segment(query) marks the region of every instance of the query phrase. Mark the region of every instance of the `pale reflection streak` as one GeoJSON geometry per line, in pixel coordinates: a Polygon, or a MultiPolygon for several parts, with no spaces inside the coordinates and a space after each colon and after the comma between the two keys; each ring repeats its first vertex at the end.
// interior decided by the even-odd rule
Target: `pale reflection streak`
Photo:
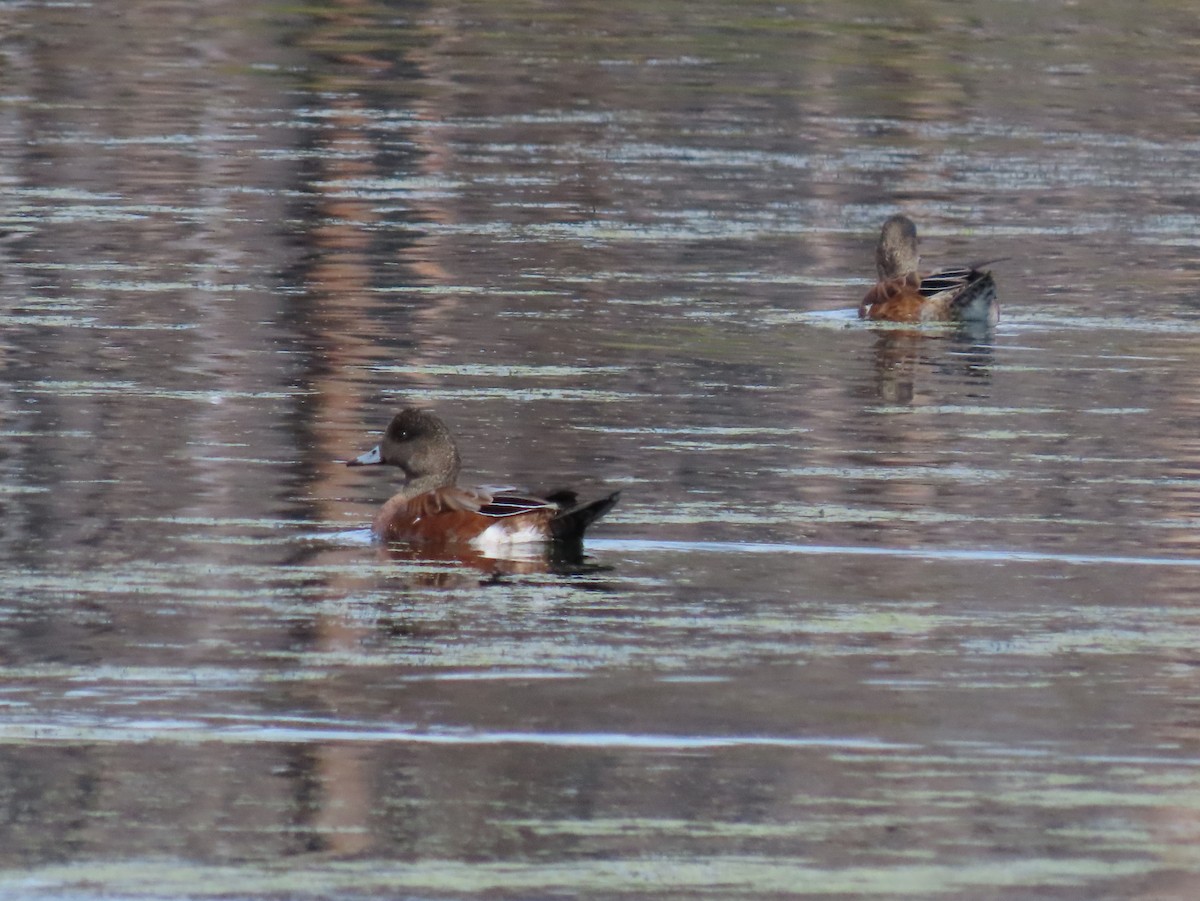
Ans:
{"type": "MultiPolygon", "coordinates": [[[[379,300],[374,288],[382,280],[371,251],[382,220],[371,199],[358,196],[348,185],[394,173],[380,173],[377,162],[382,150],[375,144],[366,96],[371,80],[389,75],[393,64],[378,51],[360,49],[362,14],[375,15],[375,4],[343,0],[324,6],[301,42],[315,58],[325,57],[331,63],[314,69],[309,101],[322,112],[319,126],[313,129],[315,171],[307,187],[312,193],[314,225],[303,236],[310,260],[301,271],[301,289],[310,311],[308,324],[321,366],[314,370],[314,389],[319,400],[315,420],[324,424],[355,424],[369,404],[363,378],[346,378],[356,370],[368,370],[379,354],[368,316],[379,300]]],[[[342,742],[320,743],[307,764],[316,794],[300,813],[326,850],[341,856],[365,853],[376,844],[372,828],[374,769],[357,749],[342,742]]],[[[345,521],[346,509],[340,499],[351,493],[355,476],[340,462],[348,455],[344,431],[322,428],[316,431],[311,491],[319,500],[319,514],[324,521],[345,521]]],[[[310,638],[313,652],[354,649],[362,640],[365,630],[342,616],[319,616],[310,638]]],[[[340,709],[343,682],[302,692],[313,709],[340,709]]],[[[335,575],[325,577],[330,598],[343,596],[353,590],[335,575]]],[[[403,46],[390,48],[403,59],[403,46]]]]}
{"type": "Polygon", "coordinates": [[[597,549],[683,553],[777,554],[828,555],[852,557],[893,557],[960,561],[1034,563],[1054,562],[1075,565],[1108,565],[1162,567],[1178,567],[1186,570],[1200,567],[1200,558],[1055,553],[1026,550],[883,547],[879,546],[834,546],[779,544],[761,544],[746,542],[695,542],[640,539],[626,540],[597,538],[589,541],[589,545],[597,549]]]}
{"type": "MultiPolygon", "coordinates": [[[[233,744],[317,745],[326,761],[321,768],[326,795],[323,809],[345,809],[346,817],[318,816],[322,834],[340,834],[366,825],[364,811],[373,799],[365,796],[357,778],[348,780],[342,753],[330,759],[325,745],[342,745],[349,756],[360,756],[355,745],[455,746],[529,745],[562,748],[677,751],[749,748],[818,749],[870,752],[928,751],[923,745],[867,738],[820,736],[671,735],[604,733],[528,733],[464,729],[445,732],[360,728],[334,722],[307,727],[275,721],[270,726],[251,723],[240,725],[215,722],[184,724],[147,720],[125,726],[41,723],[0,723],[0,742],[26,742],[35,738],[41,741],[124,743],[149,740],[190,744],[198,741],[233,744]],[[349,785],[356,789],[347,795],[343,790],[349,785]]],[[[1171,764],[1187,763],[1171,758],[1171,764]]],[[[350,850],[340,844],[335,850],[350,850]]]]}

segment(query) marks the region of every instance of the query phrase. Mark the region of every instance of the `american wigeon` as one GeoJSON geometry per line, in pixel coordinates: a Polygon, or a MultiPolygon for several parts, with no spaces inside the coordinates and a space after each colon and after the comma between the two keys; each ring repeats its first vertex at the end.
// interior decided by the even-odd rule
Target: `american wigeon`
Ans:
{"type": "Polygon", "coordinates": [[[374,519],[373,534],[384,542],[404,541],[443,545],[468,544],[489,556],[503,558],[532,543],[579,543],[587,527],[615,505],[620,492],[580,505],[572,491],[558,491],[541,498],[508,489],[467,489],[456,486],[461,463],[457,447],[446,424],[431,411],[407,407],[393,418],[378,446],[347,463],[350,467],[378,464],[398,466],[404,473],[404,487],[384,504],[374,519]]]}
{"type": "Polygon", "coordinates": [[[883,224],[876,252],[878,283],[867,292],[858,309],[859,318],[900,322],[977,322],[995,326],[999,317],[996,286],[991,272],[979,269],[986,263],[973,264],[966,267],[945,269],[924,275],[920,275],[917,231],[913,222],[904,215],[893,215],[883,224]]]}

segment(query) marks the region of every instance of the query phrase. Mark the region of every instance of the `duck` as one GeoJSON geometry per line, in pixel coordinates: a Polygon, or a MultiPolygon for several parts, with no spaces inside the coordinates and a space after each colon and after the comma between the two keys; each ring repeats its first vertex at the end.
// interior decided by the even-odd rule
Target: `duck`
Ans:
{"type": "Polygon", "coordinates": [[[984,323],[993,327],[1000,317],[996,286],[991,272],[980,268],[996,260],[970,264],[964,267],[944,269],[923,275],[919,271],[920,260],[916,225],[906,216],[897,213],[883,223],[876,251],[877,282],[867,293],[858,307],[859,319],[908,323],[939,322],[984,323]]]}
{"type": "Polygon", "coordinates": [[[542,497],[507,488],[464,488],[457,485],[462,460],[448,425],[431,410],[411,406],[394,415],[377,446],[345,463],[349,466],[388,465],[398,467],[405,477],[400,491],[386,501],[373,520],[372,532],[377,541],[386,543],[401,542],[445,547],[464,546],[493,558],[503,559],[530,554],[531,546],[555,544],[579,545],[587,528],[617,504],[619,490],[581,505],[575,491],[559,490],[542,497]]]}

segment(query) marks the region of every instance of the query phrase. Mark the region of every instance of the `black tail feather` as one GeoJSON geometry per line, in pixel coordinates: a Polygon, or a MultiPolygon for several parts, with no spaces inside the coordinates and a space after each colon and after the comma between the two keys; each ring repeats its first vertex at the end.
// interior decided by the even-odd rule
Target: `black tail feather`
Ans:
{"type": "Polygon", "coordinates": [[[553,538],[558,541],[579,541],[589,525],[609,511],[617,502],[621,492],[617,491],[605,497],[565,510],[557,515],[550,523],[553,538]]]}
{"type": "Polygon", "coordinates": [[[951,307],[954,317],[962,321],[994,322],[998,314],[996,299],[997,292],[994,280],[990,272],[985,272],[965,287],[951,302],[951,307]]]}

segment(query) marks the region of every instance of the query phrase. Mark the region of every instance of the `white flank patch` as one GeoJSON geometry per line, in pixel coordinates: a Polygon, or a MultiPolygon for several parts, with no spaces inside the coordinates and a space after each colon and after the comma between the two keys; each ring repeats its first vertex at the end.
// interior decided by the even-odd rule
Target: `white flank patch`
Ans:
{"type": "Polygon", "coordinates": [[[528,524],[514,530],[502,521],[490,526],[474,538],[470,543],[488,556],[499,558],[518,556],[523,557],[540,550],[529,545],[544,545],[547,540],[546,532],[528,524]]]}

